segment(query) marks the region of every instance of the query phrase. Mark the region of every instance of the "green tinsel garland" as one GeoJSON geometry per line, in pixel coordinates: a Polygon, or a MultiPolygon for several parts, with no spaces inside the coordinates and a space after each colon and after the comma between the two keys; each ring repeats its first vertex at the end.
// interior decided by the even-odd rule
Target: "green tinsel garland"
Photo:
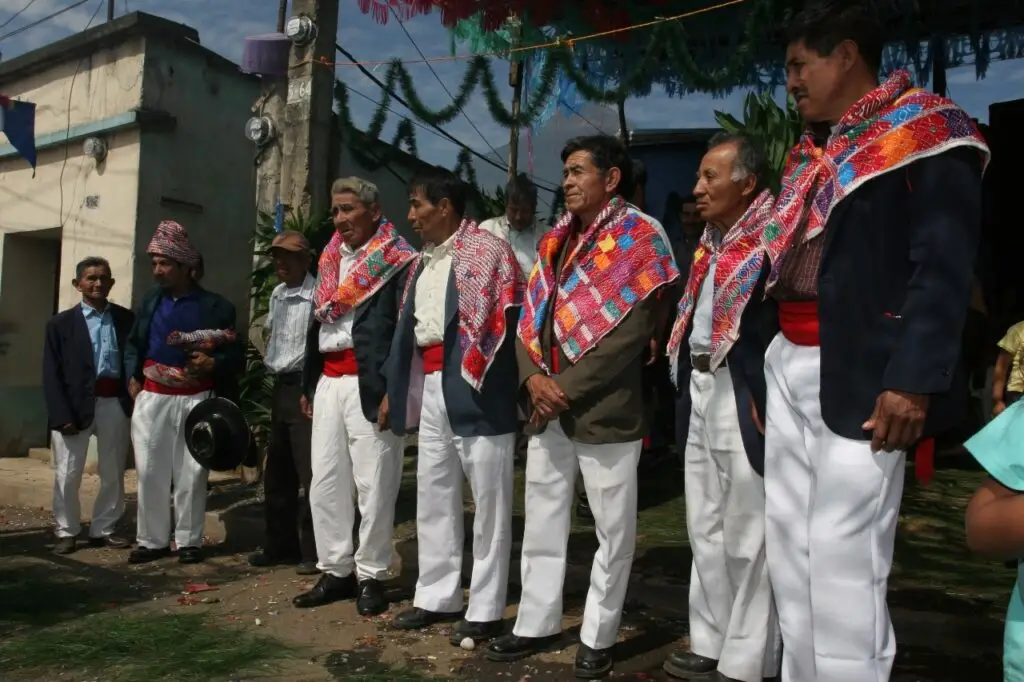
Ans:
{"type": "Polygon", "coordinates": [[[700,67],[687,46],[688,36],[681,22],[665,22],[654,27],[642,57],[617,79],[617,86],[605,89],[591,85],[584,70],[576,65],[570,40],[546,49],[548,57],[540,73],[540,85],[522,105],[519,117],[514,117],[503,101],[488,57],[479,55],[471,59],[462,81],[451,103],[436,110],[429,108],[417,93],[413,79],[403,63],[396,59],[389,65],[385,78],[384,97],[371,122],[371,131],[378,120],[382,126],[391,92],[400,93],[417,119],[438,126],[450,123],[463,109],[479,85],[483,90],[483,94],[492,119],[509,129],[528,126],[537,119],[553,95],[558,71],[562,70],[588,100],[600,102],[619,102],[650,79],[650,72],[665,59],[695,88],[719,93],[743,81],[758,56],[764,33],[773,25],[772,0],[762,0],[747,16],[744,28],[745,40],[731,53],[725,66],[711,71],[700,67]]]}

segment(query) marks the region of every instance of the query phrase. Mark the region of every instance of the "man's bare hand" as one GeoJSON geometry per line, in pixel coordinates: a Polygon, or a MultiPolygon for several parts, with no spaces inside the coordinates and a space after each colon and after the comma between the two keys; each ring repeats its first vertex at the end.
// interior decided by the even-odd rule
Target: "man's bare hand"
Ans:
{"type": "Polygon", "coordinates": [[[762,419],[758,413],[757,408],[753,400],[751,400],[750,405],[751,416],[754,424],[756,428],[761,435],[765,435],[765,428],[762,419]]]}
{"type": "Polygon", "coordinates": [[[655,364],[658,359],[659,348],[660,344],[656,335],[649,340],[649,356],[646,362],[646,366],[651,366],[655,364]]]}
{"type": "Polygon", "coordinates": [[[390,429],[389,412],[389,403],[387,395],[385,395],[378,409],[377,425],[380,431],[384,431],[390,429]]]}
{"type": "Polygon", "coordinates": [[[210,356],[198,351],[193,351],[188,361],[187,368],[191,373],[196,374],[208,375],[212,373],[214,369],[215,363],[214,359],[210,356]]]}
{"type": "Polygon", "coordinates": [[[528,379],[526,385],[535,410],[538,414],[546,420],[550,420],[568,408],[567,397],[554,380],[542,374],[535,374],[528,379]]]}
{"type": "Polygon", "coordinates": [[[994,403],[992,413],[993,418],[997,417],[1006,409],[1007,405],[1003,400],[999,400],[994,403]]]}
{"type": "Polygon", "coordinates": [[[128,389],[131,399],[135,400],[142,389],[142,384],[138,380],[133,377],[129,381],[128,385],[128,389]]]}
{"type": "Polygon", "coordinates": [[[79,433],[79,429],[75,425],[71,423],[66,424],[62,425],[56,430],[60,433],[65,436],[71,436],[75,435],[79,433]]]}
{"type": "Polygon", "coordinates": [[[906,451],[922,437],[930,396],[908,393],[901,391],[888,390],[883,392],[877,399],[874,411],[862,427],[866,431],[872,431],[871,446],[873,453],[883,449],[887,452],[906,451]]]}
{"type": "Polygon", "coordinates": [[[303,415],[308,418],[312,420],[313,413],[313,409],[311,403],[305,395],[300,397],[300,409],[303,415]]]}

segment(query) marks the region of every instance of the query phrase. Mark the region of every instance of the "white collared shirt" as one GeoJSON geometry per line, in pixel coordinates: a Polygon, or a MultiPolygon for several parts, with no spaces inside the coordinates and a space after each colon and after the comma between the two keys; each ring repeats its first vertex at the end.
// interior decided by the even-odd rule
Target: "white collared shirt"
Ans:
{"type": "Polygon", "coordinates": [[[717,263],[718,248],[722,240],[721,231],[712,228],[712,240],[714,249],[711,254],[710,265],[699,291],[693,313],[691,334],[689,344],[691,354],[697,355],[710,354],[712,341],[713,313],[714,281],[717,263]]]}
{"type": "MultiPolygon", "coordinates": [[[[350,311],[331,323],[323,323],[319,331],[318,346],[321,353],[336,352],[354,348],[353,333],[354,311],[350,311]]],[[[339,283],[343,281],[359,256],[364,252],[366,244],[354,250],[346,244],[342,243],[340,250],[341,260],[339,264],[339,283]]]]}
{"type": "Polygon", "coordinates": [[[266,322],[266,328],[270,331],[264,363],[269,372],[273,374],[282,374],[300,371],[304,365],[307,335],[312,317],[312,302],[315,285],[315,279],[308,273],[300,287],[288,288],[285,283],[278,284],[271,294],[266,322]]]}
{"type": "Polygon", "coordinates": [[[545,231],[542,225],[535,224],[526,230],[515,230],[510,224],[506,216],[502,216],[483,221],[478,227],[508,241],[513,251],[525,278],[528,279],[537,260],[539,242],[545,231]]]}
{"type": "Polygon", "coordinates": [[[414,297],[414,335],[418,347],[428,347],[442,343],[444,334],[445,306],[448,282],[452,264],[452,257],[455,235],[453,234],[443,244],[424,247],[422,257],[423,267],[415,286],[414,297]]]}

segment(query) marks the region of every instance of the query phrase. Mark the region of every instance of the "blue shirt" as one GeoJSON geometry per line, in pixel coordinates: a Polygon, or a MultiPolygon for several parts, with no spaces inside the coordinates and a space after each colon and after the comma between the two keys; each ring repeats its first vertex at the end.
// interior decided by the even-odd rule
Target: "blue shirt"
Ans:
{"type": "MultiPolygon", "coordinates": [[[[1024,401],[1018,401],[1008,408],[963,445],[993,478],[1007,488],[1024,495],[1024,401]]],[[[1004,682],[1024,682],[1024,589],[1024,563],[1018,561],[1018,573],[1007,611],[1004,639],[1004,682]]]]}
{"type": "Polygon", "coordinates": [[[201,329],[199,297],[193,292],[175,300],[164,294],[154,312],[150,325],[150,334],[146,359],[169,366],[182,368],[186,366],[188,358],[182,348],[167,345],[167,338],[172,331],[187,333],[201,329]]]}
{"type": "Polygon", "coordinates": [[[81,307],[87,325],[93,352],[94,365],[97,378],[119,378],[121,374],[119,355],[119,349],[111,311],[108,306],[102,313],[83,301],[81,307]]]}

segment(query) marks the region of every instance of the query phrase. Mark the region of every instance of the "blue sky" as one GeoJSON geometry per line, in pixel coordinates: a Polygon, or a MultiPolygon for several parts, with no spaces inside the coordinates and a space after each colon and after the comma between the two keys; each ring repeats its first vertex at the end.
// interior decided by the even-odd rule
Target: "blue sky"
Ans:
{"type": "MultiPolygon", "coordinates": [[[[241,56],[245,36],[275,31],[278,0],[117,0],[116,14],[141,10],[192,26],[198,30],[202,44],[236,62],[241,56]]],[[[642,100],[630,100],[625,107],[632,129],[657,128],[713,127],[715,109],[739,113],[743,92],[718,101],[702,95],[673,100],[658,92],[642,100]]],[[[419,53],[393,18],[383,27],[359,10],[357,0],[341,0],[338,41],[362,61],[385,61],[392,58],[417,59],[419,53]]],[[[973,66],[949,71],[949,95],[976,117],[987,121],[987,110],[990,103],[1024,97],[1024,59],[993,64],[986,79],[976,82],[973,66]]],[[[105,21],[107,0],[91,0],[77,8],[36,27],[0,41],[2,59],[11,58],[82,30],[96,12],[96,22],[105,21]]],[[[507,144],[508,131],[492,121],[481,95],[475,96],[462,115],[445,128],[466,145],[485,153],[507,144]]],[[[450,54],[450,39],[437,14],[415,18],[404,25],[414,41],[428,57],[450,54]]],[[[453,144],[418,127],[417,134],[420,156],[431,162],[451,166],[459,149],[453,144]]],[[[409,65],[414,81],[425,103],[438,108],[450,102],[449,97],[425,65],[409,65]]],[[[0,31],[0,36],[71,4],[74,0],[35,0],[24,12],[0,31]]],[[[379,101],[380,89],[352,67],[339,67],[339,76],[356,91],[379,101]]],[[[433,66],[450,91],[456,92],[467,62],[438,63],[433,66]]],[[[357,94],[351,98],[357,125],[366,125],[375,106],[357,94]]],[[[0,24],[5,23],[30,0],[0,0],[0,24]]],[[[505,62],[494,65],[508,102],[512,91],[507,86],[505,62]]],[[[391,115],[385,133],[389,139],[398,116],[391,115]]],[[[387,67],[378,67],[377,74],[383,77],[387,67]]],[[[405,115],[404,109],[395,102],[393,108],[405,115]]]]}

